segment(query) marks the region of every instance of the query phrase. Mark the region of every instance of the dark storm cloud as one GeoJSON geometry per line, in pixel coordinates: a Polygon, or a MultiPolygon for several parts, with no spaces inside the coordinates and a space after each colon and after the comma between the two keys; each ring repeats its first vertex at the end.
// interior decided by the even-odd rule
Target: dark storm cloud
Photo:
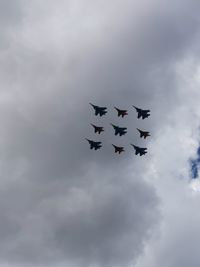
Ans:
{"type": "MultiPolygon", "coordinates": [[[[98,12],[102,7],[98,1],[93,1],[91,13],[90,1],[83,7],[81,3],[62,1],[59,5],[50,0],[47,5],[32,1],[24,4],[26,12],[18,29],[11,31],[9,52],[2,57],[2,62],[5,68],[1,77],[2,89],[1,94],[0,117],[2,122],[0,126],[1,134],[0,153],[2,181],[0,199],[1,228],[0,255],[3,261],[9,261],[28,265],[33,263],[47,265],[52,261],[55,265],[63,262],[72,266],[126,266],[137,259],[143,249],[143,243],[147,240],[159,219],[158,202],[155,191],[145,180],[140,168],[144,171],[150,160],[149,156],[139,162],[128,143],[136,142],[140,145],[144,144],[139,138],[135,130],[136,126],[156,132],[158,126],[156,119],[167,118],[167,110],[178,101],[178,95],[174,90],[175,79],[172,65],[184,55],[188,53],[198,29],[195,1],[191,1],[190,7],[184,1],[181,6],[185,18],[179,17],[178,0],[173,10],[170,5],[164,9],[159,2],[152,1],[152,7],[147,12],[144,1],[140,7],[140,12],[145,18],[140,17],[135,11],[129,12],[135,6],[128,1],[106,4],[106,14],[98,12]],[[106,133],[97,138],[102,139],[104,146],[102,150],[95,152],[89,150],[85,137],[94,138],[90,122],[105,125],[106,133]],[[152,109],[153,115],[148,121],[138,121],[132,104],[152,109]],[[105,118],[97,119],[88,102],[108,106],[109,112],[105,118]],[[121,138],[114,138],[110,122],[128,127],[128,134],[121,138]],[[126,146],[127,152],[121,157],[116,157],[110,144],[113,140],[118,144],[126,146]],[[122,120],[118,119],[113,109],[113,105],[129,109],[129,117],[122,120]],[[118,19],[113,11],[114,6],[117,14],[125,13],[118,19]],[[136,21],[138,27],[132,27],[136,21]],[[166,89],[166,84],[172,87],[166,89]]],[[[14,20],[13,10],[21,10],[19,5],[15,8],[6,8],[14,20]]]]}

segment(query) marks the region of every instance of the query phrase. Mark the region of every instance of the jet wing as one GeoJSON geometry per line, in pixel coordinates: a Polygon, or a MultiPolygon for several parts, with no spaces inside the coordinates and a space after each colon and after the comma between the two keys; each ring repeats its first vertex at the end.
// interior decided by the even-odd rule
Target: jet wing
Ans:
{"type": "Polygon", "coordinates": [[[136,109],[137,112],[141,112],[142,110],[142,109],[135,107],[137,106],[132,106],[136,109]]]}
{"type": "Polygon", "coordinates": [[[142,114],[142,119],[148,118],[150,115],[151,114],[144,114],[143,116],[142,114]]]}
{"type": "Polygon", "coordinates": [[[108,112],[106,111],[99,111],[101,117],[102,116],[104,115],[108,112]]]}
{"type": "Polygon", "coordinates": [[[102,147],[100,146],[96,146],[95,149],[96,150],[100,149],[102,147]]]}
{"type": "Polygon", "coordinates": [[[120,132],[120,134],[119,132],[120,136],[124,135],[128,132],[120,132]]]}
{"type": "Polygon", "coordinates": [[[143,152],[140,152],[140,156],[144,155],[148,152],[145,151],[141,151],[143,152]]]}
{"type": "Polygon", "coordinates": [[[91,103],[89,103],[93,108],[97,108],[97,106],[91,103]]]}

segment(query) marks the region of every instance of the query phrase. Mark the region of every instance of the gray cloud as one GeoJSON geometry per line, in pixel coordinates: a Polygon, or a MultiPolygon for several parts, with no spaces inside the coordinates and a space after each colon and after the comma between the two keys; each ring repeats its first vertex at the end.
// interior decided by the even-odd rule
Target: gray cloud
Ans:
{"type": "Polygon", "coordinates": [[[0,32],[1,42],[0,47],[1,57],[3,50],[6,54],[6,51],[9,47],[11,44],[10,34],[13,33],[18,26],[22,22],[23,18],[23,13],[24,13],[22,1],[18,0],[14,2],[9,0],[8,1],[2,0],[0,2],[0,32]]]}
{"type": "MultiPolygon", "coordinates": [[[[84,5],[79,1],[62,1],[58,4],[50,0],[47,5],[38,1],[31,1],[21,6],[21,2],[14,8],[8,5],[6,11],[9,15],[2,19],[7,23],[17,20],[18,26],[9,32],[9,44],[8,51],[4,52],[1,58],[1,85],[0,98],[1,138],[0,142],[1,176],[0,210],[2,223],[0,229],[0,259],[14,266],[18,264],[45,266],[53,262],[54,267],[62,263],[68,266],[126,266],[134,264],[143,251],[145,245],[160,220],[159,199],[164,193],[151,182],[147,182],[149,176],[154,179],[155,172],[151,173],[154,160],[163,172],[170,169],[163,163],[161,149],[157,151],[152,147],[160,142],[159,134],[166,128],[173,126],[172,115],[177,119],[184,102],[177,79],[176,63],[191,54],[199,32],[198,25],[197,2],[193,1],[189,4],[183,0],[181,6],[184,17],[180,16],[179,7],[181,1],[175,1],[173,7],[169,5],[162,7],[160,1],[152,1],[148,6],[145,0],[139,4],[119,1],[104,4],[99,1],[87,1],[84,5]],[[129,145],[130,141],[143,145],[135,130],[136,126],[152,130],[152,141],[144,143],[151,149],[146,158],[135,158],[129,145]],[[106,131],[101,138],[104,145],[103,149],[97,153],[90,151],[84,137],[94,138],[89,122],[104,124],[106,131]],[[132,104],[152,109],[152,117],[146,121],[138,121],[132,104]],[[114,138],[109,122],[127,125],[129,130],[126,137],[114,138]],[[88,102],[108,106],[109,112],[105,118],[96,119],[88,102]],[[127,152],[121,157],[115,157],[110,143],[114,141],[126,146],[127,152]],[[129,117],[123,120],[118,119],[113,109],[114,105],[129,109],[129,117]]],[[[158,148],[167,143],[164,133],[164,140],[158,148]]]]}

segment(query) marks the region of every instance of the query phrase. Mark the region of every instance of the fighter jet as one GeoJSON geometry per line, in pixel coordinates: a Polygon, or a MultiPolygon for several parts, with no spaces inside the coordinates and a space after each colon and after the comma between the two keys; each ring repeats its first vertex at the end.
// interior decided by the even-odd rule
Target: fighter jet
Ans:
{"type": "Polygon", "coordinates": [[[144,138],[145,140],[146,138],[146,137],[150,136],[150,133],[147,131],[143,131],[137,128],[138,132],[139,131],[141,139],[143,136],[144,138]]]}
{"type": "Polygon", "coordinates": [[[115,149],[115,153],[119,153],[120,155],[120,153],[125,151],[124,148],[125,147],[119,147],[113,144],[112,145],[115,149]]]}
{"type": "Polygon", "coordinates": [[[111,124],[113,127],[115,131],[115,135],[119,135],[118,134],[121,136],[126,134],[127,132],[127,128],[124,127],[124,128],[117,126],[113,124],[111,124]]]}
{"type": "Polygon", "coordinates": [[[93,148],[96,150],[100,149],[102,147],[101,143],[102,145],[102,142],[98,142],[90,140],[86,138],[85,139],[89,142],[90,146],[90,149],[94,149],[93,148]]]}
{"type": "Polygon", "coordinates": [[[137,118],[140,119],[138,118],[142,117],[142,119],[148,118],[150,116],[149,112],[150,114],[150,110],[143,110],[134,106],[133,106],[136,110],[138,114],[137,118]]]}
{"type": "Polygon", "coordinates": [[[126,115],[128,115],[128,111],[126,110],[121,110],[115,107],[113,107],[117,110],[118,114],[118,117],[122,116],[122,118],[126,115]]]}
{"type": "Polygon", "coordinates": [[[105,115],[107,112],[106,108],[107,109],[106,107],[101,107],[91,104],[93,103],[88,103],[94,108],[95,112],[95,116],[97,116],[99,114],[101,116],[105,115]]]}
{"type": "Polygon", "coordinates": [[[146,152],[147,148],[143,148],[135,146],[136,145],[130,144],[134,147],[135,151],[135,155],[140,154],[140,156],[144,155],[148,152],[147,151],[146,152]]]}
{"type": "Polygon", "coordinates": [[[93,124],[90,124],[93,126],[94,130],[94,132],[99,134],[104,131],[104,127],[100,127],[93,124]]]}

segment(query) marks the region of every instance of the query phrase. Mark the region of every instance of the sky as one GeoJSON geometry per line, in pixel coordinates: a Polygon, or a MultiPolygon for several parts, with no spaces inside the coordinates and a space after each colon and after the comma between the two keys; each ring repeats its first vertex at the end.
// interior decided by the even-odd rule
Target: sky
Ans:
{"type": "Polygon", "coordinates": [[[199,15],[200,3],[196,0],[174,0],[173,2],[157,0],[143,0],[139,1],[121,0],[102,1],[98,0],[33,0],[0,0],[0,174],[0,267],[133,267],[178,267],[200,267],[200,257],[199,253],[200,239],[199,231],[200,219],[199,207],[200,197],[199,164],[200,104],[200,22],[199,15]],[[144,120],[138,120],[133,105],[151,110],[151,116],[144,120]],[[108,107],[108,114],[102,118],[96,117],[90,103],[108,107]],[[114,136],[110,122],[128,128],[128,133],[121,137],[114,136]],[[129,143],[148,147],[148,153],[142,157],[137,157],[129,143]],[[92,151],[84,138],[103,141],[103,148],[97,151],[92,151]],[[105,132],[96,137],[90,123],[105,126],[105,132]],[[150,131],[151,137],[144,140],[140,139],[136,127],[150,131]],[[114,141],[118,145],[123,145],[126,151],[120,155],[115,154],[111,145],[114,141]],[[114,106],[128,110],[129,115],[123,118],[118,118],[114,106]]]}

